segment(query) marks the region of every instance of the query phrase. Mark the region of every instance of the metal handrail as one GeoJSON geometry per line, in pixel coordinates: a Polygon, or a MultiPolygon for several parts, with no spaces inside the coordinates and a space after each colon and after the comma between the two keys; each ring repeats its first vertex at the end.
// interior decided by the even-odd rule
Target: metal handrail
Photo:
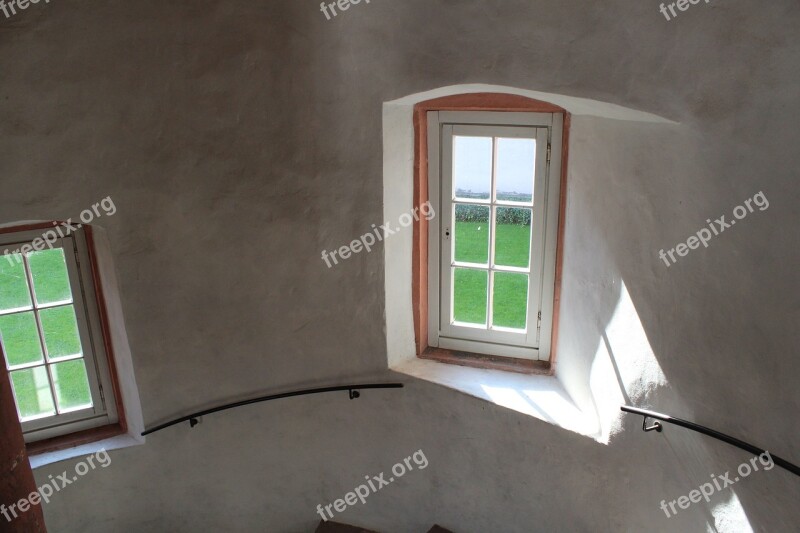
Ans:
{"type": "Polygon", "coordinates": [[[197,418],[209,414],[246,405],[284,398],[321,393],[340,391],[348,391],[350,400],[355,399],[360,397],[359,390],[366,389],[380,389],[403,388],[403,383],[384,383],[382,384],[364,384],[335,386],[301,390],[270,395],[234,402],[211,408],[195,412],[158,425],[142,432],[141,435],[145,436],[177,424],[188,421],[190,423],[190,427],[194,427],[198,422],[197,418]]]}
{"type": "MultiPolygon", "coordinates": [[[[660,433],[663,428],[661,422],[656,422],[651,426],[647,426],[647,419],[652,418],[683,427],[706,435],[722,441],[759,456],[767,451],[749,443],[707,427],[688,421],[668,415],[634,407],[630,406],[621,406],[621,411],[644,416],[643,425],[643,430],[647,432],[655,430],[660,433]]],[[[800,467],[769,452],[769,454],[772,459],[773,463],[799,476],[800,476],[800,467]]]]}

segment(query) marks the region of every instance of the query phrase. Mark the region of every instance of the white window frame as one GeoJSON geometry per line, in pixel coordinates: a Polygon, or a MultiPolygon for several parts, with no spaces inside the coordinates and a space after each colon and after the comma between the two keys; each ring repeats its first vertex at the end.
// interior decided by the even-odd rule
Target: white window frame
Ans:
{"type": "MultiPolygon", "coordinates": [[[[546,361],[550,359],[561,182],[561,162],[563,113],[429,111],[428,116],[428,192],[431,203],[439,209],[439,215],[429,222],[428,284],[429,298],[429,346],[454,350],[507,357],[546,361]],[[536,139],[535,186],[532,221],[531,248],[527,325],[524,331],[488,326],[477,327],[455,322],[452,317],[451,301],[452,283],[451,268],[464,265],[453,260],[454,194],[452,183],[453,139],[455,135],[477,136],[520,137],[536,139]]],[[[475,201],[457,199],[457,203],[470,203],[490,206],[491,227],[494,228],[495,206],[522,207],[514,202],[497,201],[495,197],[495,172],[493,168],[491,200],[475,201]]],[[[493,272],[516,270],[494,265],[494,238],[490,234],[487,317],[490,322],[493,272]]]]}
{"type": "MultiPolygon", "coordinates": [[[[52,248],[63,248],[81,344],[93,405],[87,408],[59,413],[53,415],[21,421],[25,442],[29,443],[116,423],[119,419],[106,349],[102,331],[99,306],[92,275],[90,256],[84,228],[56,240],[52,248]]],[[[40,240],[45,229],[0,234],[0,251],[15,251],[26,245],[30,245],[36,238],[40,240]]],[[[23,261],[33,305],[32,280],[27,261],[23,261]]],[[[52,376],[48,365],[48,375],[54,406],[57,406],[52,376]]],[[[35,314],[41,342],[42,331],[37,309],[32,309],[35,314]]],[[[3,368],[8,374],[10,370],[4,356],[3,368]]],[[[43,354],[47,362],[46,346],[42,343],[43,354]]],[[[0,256],[0,261],[7,260],[4,256],[0,256]]],[[[13,369],[25,368],[21,366],[13,369]]]]}

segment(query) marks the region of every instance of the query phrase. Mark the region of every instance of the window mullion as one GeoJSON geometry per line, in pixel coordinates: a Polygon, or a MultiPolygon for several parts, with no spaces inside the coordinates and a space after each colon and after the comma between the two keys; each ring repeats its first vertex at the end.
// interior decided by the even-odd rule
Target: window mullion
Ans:
{"type": "Polygon", "coordinates": [[[490,198],[491,204],[489,216],[489,259],[488,263],[489,269],[488,273],[487,286],[488,297],[487,306],[487,329],[491,331],[493,324],[494,280],[495,250],[496,246],[496,213],[497,191],[496,192],[497,181],[496,177],[497,171],[497,150],[498,138],[493,136],[492,139],[492,158],[491,189],[490,198]]]}
{"type": "Polygon", "coordinates": [[[23,255],[23,262],[27,278],[32,305],[32,311],[34,314],[40,345],[45,363],[45,364],[49,364],[49,355],[44,337],[43,327],[41,321],[38,305],[35,296],[33,286],[32,272],[31,272],[27,257],[23,255]]]}
{"type": "Polygon", "coordinates": [[[53,372],[52,365],[46,362],[45,367],[47,372],[48,380],[50,387],[50,392],[53,399],[53,405],[56,412],[56,416],[61,414],[61,410],[59,402],[57,401],[57,397],[56,392],[54,386],[54,379],[52,373],[53,372]]]}
{"type": "Polygon", "coordinates": [[[44,365],[47,376],[50,393],[53,407],[56,412],[56,417],[60,412],[56,396],[49,360],[49,356],[45,340],[36,298],[34,290],[32,274],[29,263],[28,258],[26,254],[22,254],[23,264],[28,282],[28,286],[38,335],[44,361],[44,365]]]}
{"type": "Polygon", "coordinates": [[[496,265],[491,269],[496,272],[514,273],[521,274],[530,274],[531,272],[530,268],[520,267],[516,267],[500,265],[496,265]]]}

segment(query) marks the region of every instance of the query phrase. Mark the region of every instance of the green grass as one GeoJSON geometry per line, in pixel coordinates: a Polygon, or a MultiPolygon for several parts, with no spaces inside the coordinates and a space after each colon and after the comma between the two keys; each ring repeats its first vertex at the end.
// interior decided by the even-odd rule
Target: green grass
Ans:
{"type": "Polygon", "coordinates": [[[456,268],[454,274],[454,317],[456,321],[479,324],[486,322],[488,276],[486,271],[471,269],[456,268]]]}
{"type": "MultiPolygon", "coordinates": [[[[48,373],[33,311],[26,310],[0,316],[0,337],[9,366],[41,362],[42,366],[13,371],[10,373],[20,414],[24,417],[55,413],[49,388],[48,373]]],[[[69,304],[40,310],[39,317],[48,353],[52,362],[49,366],[58,402],[61,409],[68,409],[92,403],[84,359],[56,362],[60,358],[82,353],[74,307],[69,304]]],[[[35,253],[28,257],[36,301],[40,305],[71,300],[71,292],[63,252],[60,248],[35,253]]],[[[26,274],[23,264],[0,258],[0,311],[32,307],[26,274]]]]}
{"type": "Polygon", "coordinates": [[[55,414],[47,376],[47,372],[44,366],[11,372],[12,381],[19,412],[22,418],[44,414],[55,414]]]}
{"type": "MultiPolygon", "coordinates": [[[[525,327],[528,284],[528,275],[524,274],[496,273],[494,282],[493,325],[520,329],[525,327]]],[[[454,317],[457,321],[480,324],[486,322],[487,314],[488,277],[485,271],[457,268],[455,272],[454,287],[454,317]]],[[[499,265],[522,267],[527,267],[529,263],[530,247],[530,225],[498,224],[496,231],[495,263],[499,265]]],[[[484,222],[471,222],[457,221],[455,229],[455,255],[456,261],[487,264],[489,243],[488,224],[484,222]]]]}
{"type": "Polygon", "coordinates": [[[528,288],[528,274],[496,272],[494,278],[493,324],[497,326],[521,329],[525,329],[528,288]]]}
{"type": "Polygon", "coordinates": [[[82,352],[75,312],[72,304],[40,310],[39,314],[48,354],[52,359],[79,354],[82,352]]]}
{"type": "Polygon", "coordinates": [[[37,303],[42,304],[52,303],[60,301],[71,300],[71,292],[63,254],[60,249],[55,249],[32,254],[29,258],[29,262],[37,303]]]}
{"type": "Polygon", "coordinates": [[[17,365],[36,362],[43,360],[41,344],[39,340],[35,318],[33,311],[0,316],[0,335],[2,339],[5,354],[8,360],[9,365],[17,365]]]}
{"type": "Polygon", "coordinates": [[[0,309],[11,309],[28,306],[30,305],[30,297],[27,285],[24,267],[19,254],[4,256],[0,259],[0,309]],[[12,258],[11,264],[7,258],[12,258]],[[17,259],[21,260],[17,263],[17,259]]]}

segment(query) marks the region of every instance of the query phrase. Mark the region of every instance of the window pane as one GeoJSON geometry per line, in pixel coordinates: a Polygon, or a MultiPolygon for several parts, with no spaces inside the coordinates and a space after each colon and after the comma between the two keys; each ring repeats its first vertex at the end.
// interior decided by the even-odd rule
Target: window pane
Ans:
{"type": "Polygon", "coordinates": [[[511,208],[497,207],[496,213],[495,254],[494,261],[495,265],[510,266],[528,268],[530,259],[531,223],[532,209],[526,208],[511,208]]]}
{"type": "Polygon", "coordinates": [[[83,359],[78,359],[55,364],[54,363],[51,367],[55,392],[60,411],[73,410],[92,406],[91,396],[85,364],[83,359]]]}
{"type": "Polygon", "coordinates": [[[55,302],[72,301],[72,297],[63,250],[59,248],[31,253],[28,257],[37,303],[41,305],[55,302]]]}
{"type": "Polygon", "coordinates": [[[454,234],[455,244],[455,261],[484,264],[488,264],[489,234],[489,219],[490,208],[486,206],[455,204],[455,230],[454,234]]]}
{"type": "Polygon", "coordinates": [[[489,199],[491,188],[492,160],[492,137],[474,137],[454,136],[453,173],[453,180],[456,198],[477,199],[489,199]]]}
{"type": "Polygon", "coordinates": [[[21,419],[37,417],[55,414],[46,368],[42,366],[34,368],[11,372],[10,374],[19,413],[21,419]]]}
{"type": "Polygon", "coordinates": [[[21,254],[11,254],[3,256],[0,262],[0,311],[21,308],[27,308],[31,307],[30,296],[27,283],[27,279],[21,254]]]}
{"type": "Polygon", "coordinates": [[[42,361],[43,357],[35,317],[33,312],[25,312],[0,316],[0,340],[10,367],[17,365],[42,361]]]}
{"type": "Polygon", "coordinates": [[[72,305],[58,307],[41,310],[40,316],[47,353],[50,359],[81,354],[82,351],[74,309],[72,305]]]}
{"type": "Polygon", "coordinates": [[[532,196],[535,167],[535,139],[497,138],[497,196],[497,200],[532,202],[532,196]]]}
{"type": "Polygon", "coordinates": [[[528,284],[528,275],[516,273],[494,272],[493,308],[492,312],[493,326],[522,329],[526,328],[528,284]]]}
{"type": "Polygon", "coordinates": [[[486,324],[488,288],[488,271],[472,269],[454,268],[454,290],[453,315],[455,321],[477,324],[486,324]]]}

